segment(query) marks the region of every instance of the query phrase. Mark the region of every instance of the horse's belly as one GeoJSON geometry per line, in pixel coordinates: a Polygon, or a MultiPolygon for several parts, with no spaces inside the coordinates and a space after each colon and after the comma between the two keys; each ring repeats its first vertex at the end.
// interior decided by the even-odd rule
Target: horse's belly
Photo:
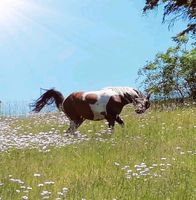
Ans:
{"type": "Polygon", "coordinates": [[[93,113],[94,117],[93,120],[97,121],[95,120],[99,121],[97,120],[101,120],[105,119],[105,116],[104,115],[100,113],[94,113],[96,112],[93,113]]]}
{"type": "Polygon", "coordinates": [[[106,112],[106,105],[104,104],[100,104],[99,100],[97,103],[93,104],[90,105],[92,112],[94,116],[93,120],[101,120],[105,118],[106,112]]]}

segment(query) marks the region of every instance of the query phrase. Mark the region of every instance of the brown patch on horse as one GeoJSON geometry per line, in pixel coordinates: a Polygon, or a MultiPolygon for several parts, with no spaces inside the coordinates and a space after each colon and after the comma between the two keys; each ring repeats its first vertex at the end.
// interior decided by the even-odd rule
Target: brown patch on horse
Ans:
{"type": "Polygon", "coordinates": [[[97,95],[95,94],[87,94],[85,97],[85,101],[90,104],[95,104],[97,101],[97,95]]]}
{"type": "Polygon", "coordinates": [[[121,112],[123,108],[127,103],[121,95],[114,95],[116,96],[112,96],[109,101],[106,107],[107,113],[107,114],[111,115],[115,115],[114,118],[116,118],[116,115],[120,114],[120,112],[121,112]]]}
{"type": "Polygon", "coordinates": [[[83,97],[84,92],[77,92],[70,94],[65,100],[63,103],[63,109],[68,118],[69,118],[74,121],[77,120],[81,119],[81,118],[93,120],[94,116],[94,115],[88,103],[82,99],[83,97]]]}

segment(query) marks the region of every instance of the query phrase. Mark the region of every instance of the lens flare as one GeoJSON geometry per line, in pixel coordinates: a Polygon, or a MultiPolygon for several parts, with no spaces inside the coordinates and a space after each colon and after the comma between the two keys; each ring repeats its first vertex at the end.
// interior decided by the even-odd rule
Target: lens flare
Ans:
{"type": "Polygon", "coordinates": [[[40,16],[44,15],[48,15],[49,10],[40,3],[38,3],[32,0],[0,0],[0,39],[4,39],[10,35],[12,35],[17,32],[24,30],[25,30],[27,25],[29,26],[32,23],[39,23],[36,19],[40,16]]]}
{"type": "Polygon", "coordinates": [[[23,0],[0,0],[0,25],[5,25],[9,23],[15,19],[17,11],[20,11],[22,9],[23,5],[23,0]]]}

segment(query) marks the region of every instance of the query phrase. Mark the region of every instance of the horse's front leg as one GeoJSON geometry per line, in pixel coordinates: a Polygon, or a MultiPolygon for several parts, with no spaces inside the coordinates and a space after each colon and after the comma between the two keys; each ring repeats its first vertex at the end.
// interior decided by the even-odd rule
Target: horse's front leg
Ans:
{"type": "Polygon", "coordinates": [[[111,133],[114,131],[115,121],[115,117],[111,115],[112,116],[107,116],[106,119],[108,123],[108,132],[111,133]]]}
{"type": "Polygon", "coordinates": [[[115,121],[123,127],[124,127],[124,121],[119,117],[121,116],[117,116],[115,120],[115,121]]]}

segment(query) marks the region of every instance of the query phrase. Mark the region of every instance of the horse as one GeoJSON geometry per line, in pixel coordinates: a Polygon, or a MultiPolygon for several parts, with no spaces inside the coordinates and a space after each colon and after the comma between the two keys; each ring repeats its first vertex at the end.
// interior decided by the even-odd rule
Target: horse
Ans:
{"type": "Polygon", "coordinates": [[[108,87],[97,91],[87,91],[89,92],[80,91],[71,93],[68,97],[65,98],[62,93],[53,89],[49,89],[38,98],[33,105],[33,112],[40,112],[45,105],[49,105],[55,102],[56,106],[59,110],[59,111],[63,111],[70,121],[70,125],[66,132],[70,133],[74,133],[81,124],[86,120],[90,120],[97,121],[101,120],[106,119],[110,128],[113,129],[116,122],[122,126],[124,126],[124,123],[120,116],[120,114],[124,106],[131,103],[135,106],[135,111],[137,114],[141,114],[145,112],[150,106],[150,94],[145,95],[139,91],[133,88],[129,87],[108,87]]]}

